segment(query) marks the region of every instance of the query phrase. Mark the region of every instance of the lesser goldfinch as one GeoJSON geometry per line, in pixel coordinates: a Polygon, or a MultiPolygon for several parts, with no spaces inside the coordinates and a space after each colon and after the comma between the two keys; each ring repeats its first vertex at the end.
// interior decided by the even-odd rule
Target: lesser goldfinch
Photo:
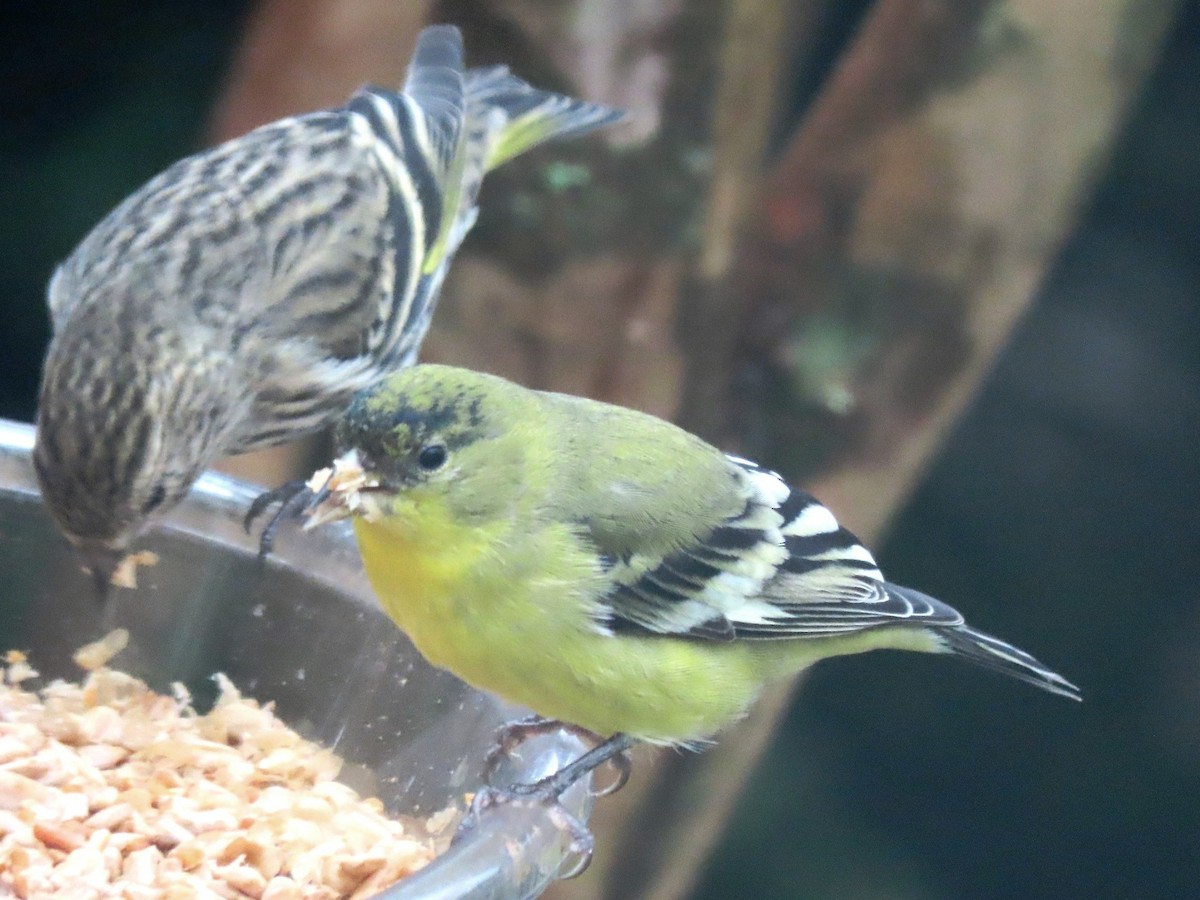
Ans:
{"type": "Polygon", "coordinates": [[[502,67],[464,70],[461,34],[449,25],[423,30],[401,92],[367,86],[340,108],[284,119],[181,161],[151,180],[102,220],[56,271],[47,290],[54,334],[44,366],[33,460],[49,512],[103,587],[131,541],[152,518],[178,503],[201,472],[220,457],[288,441],[331,422],[355,394],[386,371],[412,363],[427,329],[448,263],[477,216],[476,199],[484,173],[544,140],[587,132],[620,116],[612,109],[535,89],[502,67]]]}
{"type": "Polygon", "coordinates": [[[531,390],[493,376],[442,366],[424,365],[392,374],[356,398],[335,430],[341,454],[312,523],[351,516],[367,574],[386,611],[428,659],[479,688],[595,733],[671,746],[701,742],[744,714],[764,685],[828,657],[886,648],[953,654],[1066,697],[1081,697],[1075,686],[1018,648],[967,626],[959,613],[931,596],[886,582],[870,552],[819,502],[753,462],[723,453],[695,436],[653,416],[577,397],[531,390]]]}

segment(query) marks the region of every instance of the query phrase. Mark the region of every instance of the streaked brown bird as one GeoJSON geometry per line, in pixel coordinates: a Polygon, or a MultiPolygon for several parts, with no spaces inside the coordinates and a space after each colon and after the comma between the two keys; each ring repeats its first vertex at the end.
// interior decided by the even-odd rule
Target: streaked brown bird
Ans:
{"type": "Polygon", "coordinates": [[[545,140],[584,133],[618,119],[617,111],[533,88],[503,67],[465,70],[461,36],[453,26],[433,26],[422,31],[401,92],[367,86],[340,108],[287,118],[174,164],[130,196],[97,225],[54,274],[47,291],[54,332],[44,367],[33,459],[47,507],[62,532],[77,548],[103,594],[116,564],[151,520],[176,505],[205,468],[224,456],[282,443],[322,427],[344,409],[352,396],[387,371],[413,363],[428,327],[448,264],[477,216],[476,199],[484,173],[545,140]]]}

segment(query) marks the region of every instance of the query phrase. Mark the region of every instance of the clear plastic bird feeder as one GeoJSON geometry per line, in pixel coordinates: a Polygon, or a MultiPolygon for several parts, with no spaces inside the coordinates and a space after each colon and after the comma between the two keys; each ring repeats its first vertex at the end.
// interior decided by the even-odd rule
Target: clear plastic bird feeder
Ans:
{"type": "MultiPolygon", "coordinates": [[[[130,631],[130,644],[114,664],[162,690],[174,680],[185,683],[200,703],[213,695],[211,675],[223,671],[244,694],[274,703],[280,719],[374,777],[364,790],[379,797],[391,812],[427,816],[482,786],[482,762],[499,726],[521,712],[428,665],[377,605],[364,576],[350,529],[344,522],[306,534],[293,529],[282,535],[272,559],[259,563],[254,539],[244,533],[240,522],[256,489],[219,475],[202,478],[186,502],[140,544],[160,555],[158,565],[140,570],[137,590],[115,590],[103,609],[70,547],[55,530],[40,502],[30,460],[33,432],[28,426],[0,421],[0,568],[4,580],[0,646],[25,649],[44,676],[79,678],[70,656],[80,646],[119,626],[130,631]]],[[[568,837],[546,809],[513,805],[486,810],[475,829],[425,868],[379,895],[394,900],[437,898],[522,898],[538,895],[567,861],[568,837]]],[[[500,775],[507,780],[533,780],[556,769],[585,748],[566,733],[529,742],[500,775]]],[[[565,796],[566,808],[582,817],[591,807],[582,784],[565,796]]]]}

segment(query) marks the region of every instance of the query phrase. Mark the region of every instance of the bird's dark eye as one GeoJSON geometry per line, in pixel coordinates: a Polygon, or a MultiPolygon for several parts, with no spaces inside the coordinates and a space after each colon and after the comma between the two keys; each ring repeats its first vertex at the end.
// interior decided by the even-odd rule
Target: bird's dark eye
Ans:
{"type": "Polygon", "coordinates": [[[445,446],[441,444],[432,444],[422,448],[419,453],[417,459],[418,464],[424,469],[428,471],[432,471],[440,468],[446,462],[448,454],[445,446]]]}
{"type": "Polygon", "coordinates": [[[143,513],[148,513],[162,504],[166,498],[166,491],[165,487],[161,485],[157,485],[153,489],[143,506],[143,513]]]}

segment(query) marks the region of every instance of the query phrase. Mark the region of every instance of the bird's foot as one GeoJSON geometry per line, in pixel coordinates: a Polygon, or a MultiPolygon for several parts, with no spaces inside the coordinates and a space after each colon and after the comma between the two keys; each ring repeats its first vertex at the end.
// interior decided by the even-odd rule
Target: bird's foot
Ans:
{"type": "Polygon", "coordinates": [[[476,793],[469,809],[459,826],[452,841],[452,845],[458,842],[473,830],[486,810],[506,804],[524,804],[545,806],[552,825],[560,832],[567,836],[566,852],[577,861],[568,869],[558,875],[559,879],[565,880],[577,877],[587,870],[594,854],[594,838],[587,826],[559,803],[557,797],[542,796],[527,790],[537,785],[516,785],[503,789],[488,786],[482,788],[476,793]]]}
{"type": "MultiPolygon", "coordinates": [[[[487,786],[478,791],[454,838],[455,843],[472,830],[485,810],[504,804],[538,804],[547,808],[554,823],[569,836],[568,850],[580,860],[567,872],[559,876],[564,879],[574,878],[583,873],[590,864],[594,848],[594,840],[586,825],[564,808],[559,801],[563,793],[575,783],[605,764],[613,765],[618,773],[613,782],[592,795],[605,796],[618,790],[627,782],[631,768],[628,751],[636,742],[633,737],[617,733],[572,762],[537,782],[513,785],[503,788],[487,786]]],[[[501,739],[489,758],[505,754],[517,743],[533,735],[550,733],[563,728],[580,731],[594,739],[599,739],[592,733],[553,720],[533,719],[515,723],[502,730],[501,739]],[[516,739],[508,749],[504,749],[504,738],[516,739]]]]}
{"type": "Polygon", "coordinates": [[[531,738],[552,735],[560,731],[564,731],[574,736],[587,745],[600,745],[604,740],[600,735],[576,725],[558,720],[535,715],[505,724],[497,731],[495,741],[484,759],[484,779],[487,784],[492,784],[499,767],[507,760],[520,754],[514,751],[531,738]]]}
{"type": "Polygon", "coordinates": [[[285,519],[298,517],[319,495],[311,489],[305,481],[296,480],[287,482],[276,488],[262,493],[253,500],[244,518],[243,523],[246,532],[250,533],[256,520],[270,507],[278,504],[278,508],[267,520],[259,536],[259,559],[265,559],[272,552],[276,533],[280,525],[285,519]]]}

